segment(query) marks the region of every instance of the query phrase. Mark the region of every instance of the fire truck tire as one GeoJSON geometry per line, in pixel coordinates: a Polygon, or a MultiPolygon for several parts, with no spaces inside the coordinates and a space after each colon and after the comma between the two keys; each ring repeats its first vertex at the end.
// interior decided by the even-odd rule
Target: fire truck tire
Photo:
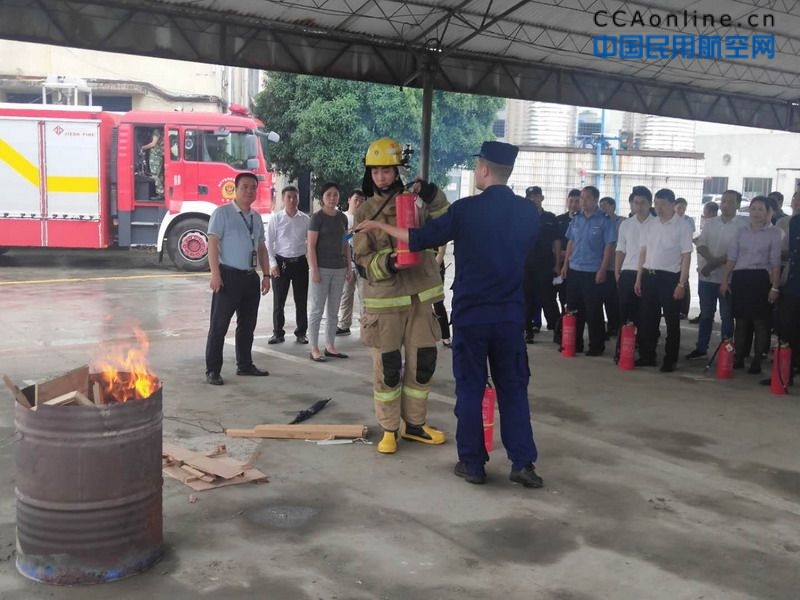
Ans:
{"type": "Polygon", "coordinates": [[[208,223],[207,219],[193,217],[182,220],[172,227],[167,238],[167,249],[169,257],[179,270],[188,271],[203,271],[208,270],[208,261],[207,257],[208,247],[207,233],[208,223]]]}

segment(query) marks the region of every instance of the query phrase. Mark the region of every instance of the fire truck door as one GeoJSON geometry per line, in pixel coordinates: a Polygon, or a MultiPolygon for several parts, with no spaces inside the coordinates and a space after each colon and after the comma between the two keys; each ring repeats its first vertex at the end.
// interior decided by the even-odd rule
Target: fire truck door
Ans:
{"type": "Polygon", "coordinates": [[[95,121],[49,120],[44,123],[44,138],[45,188],[43,214],[45,228],[44,235],[44,245],[52,247],[102,247],[106,242],[103,238],[100,180],[100,142],[99,135],[100,121],[95,121]]]}
{"type": "Polygon", "coordinates": [[[164,173],[165,199],[167,203],[173,200],[178,200],[183,198],[183,190],[185,184],[181,158],[182,145],[181,140],[181,132],[177,129],[170,128],[167,132],[167,143],[165,148],[164,161],[164,173]]]}
{"type": "Polygon", "coordinates": [[[0,195],[0,238],[2,245],[37,246],[43,245],[43,227],[41,219],[43,205],[40,176],[40,164],[39,159],[40,137],[39,123],[33,120],[1,119],[0,124],[0,179],[3,183],[2,195],[0,195]]]}

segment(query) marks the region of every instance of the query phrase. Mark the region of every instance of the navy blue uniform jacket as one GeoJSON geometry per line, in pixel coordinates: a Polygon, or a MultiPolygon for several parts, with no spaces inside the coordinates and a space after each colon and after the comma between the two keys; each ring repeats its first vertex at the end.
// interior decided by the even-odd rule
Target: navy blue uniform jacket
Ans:
{"type": "Polygon", "coordinates": [[[522,285],[526,259],[530,249],[535,242],[539,226],[538,210],[533,203],[517,195],[506,185],[492,185],[478,195],[460,199],[453,203],[445,214],[419,229],[409,229],[409,248],[414,251],[437,247],[454,240],[455,278],[453,288],[452,321],[455,326],[464,326],[508,322],[523,323],[525,302],[522,285]]]}

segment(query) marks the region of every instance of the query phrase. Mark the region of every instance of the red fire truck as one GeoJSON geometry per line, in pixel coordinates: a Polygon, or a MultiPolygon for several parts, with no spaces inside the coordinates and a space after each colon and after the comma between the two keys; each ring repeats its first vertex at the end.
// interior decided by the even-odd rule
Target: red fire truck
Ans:
{"type": "Polygon", "coordinates": [[[151,246],[163,254],[164,248],[179,270],[202,270],[207,268],[207,222],[213,209],[234,199],[234,178],[240,171],[254,172],[260,181],[258,198],[253,207],[264,218],[271,211],[273,200],[272,174],[267,168],[264,151],[268,141],[278,141],[278,135],[264,130],[263,124],[241,107],[233,106],[230,114],[134,111],[122,114],[106,112],[97,107],[0,104],[0,251],[15,247],[92,248],[151,246]],[[148,155],[161,152],[163,161],[148,155]]]}

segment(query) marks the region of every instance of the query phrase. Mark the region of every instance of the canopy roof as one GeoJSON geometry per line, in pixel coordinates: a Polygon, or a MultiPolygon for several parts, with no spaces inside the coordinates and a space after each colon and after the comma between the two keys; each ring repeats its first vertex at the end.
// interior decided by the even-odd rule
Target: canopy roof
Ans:
{"type": "Polygon", "coordinates": [[[69,46],[352,79],[396,85],[420,86],[426,68],[436,89],[607,108],[800,132],[800,3],[796,0],[697,0],[686,15],[685,0],[625,2],[609,0],[157,0],[95,0],[81,3],[61,0],[0,0],[0,37],[69,46]],[[648,36],[666,36],[667,48],[674,49],[676,35],[703,37],[712,49],[719,43],[719,58],[675,57],[620,59],[619,35],[641,35],[652,48],[666,40],[648,36]],[[595,57],[595,49],[611,49],[611,40],[599,45],[595,36],[614,36],[617,57],[595,57]],[[753,59],[753,34],[763,36],[761,50],[766,53],[774,40],[774,58],[763,54],[753,59]],[[639,16],[646,23],[660,17],[660,28],[638,25],[639,16]],[[614,27],[610,16],[617,11],[617,21],[624,27],[614,27]]]}

